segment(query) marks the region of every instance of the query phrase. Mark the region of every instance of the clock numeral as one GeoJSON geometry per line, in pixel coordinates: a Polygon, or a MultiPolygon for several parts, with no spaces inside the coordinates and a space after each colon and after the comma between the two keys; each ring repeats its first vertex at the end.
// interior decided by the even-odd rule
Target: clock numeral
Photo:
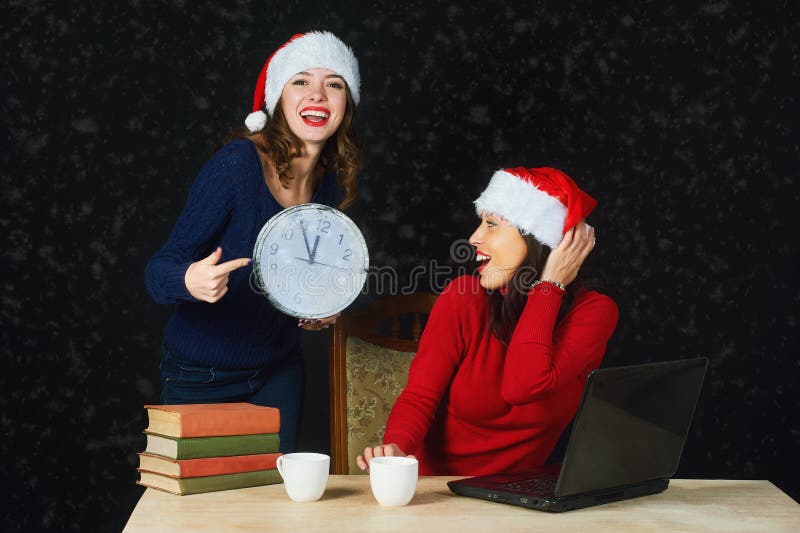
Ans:
{"type": "Polygon", "coordinates": [[[302,299],[299,294],[296,294],[294,298],[294,302],[298,304],[302,303],[302,299]]]}
{"type": "Polygon", "coordinates": [[[291,240],[293,237],[293,231],[290,227],[289,229],[285,230],[283,234],[282,235],[283,239],[287,240],[291,240]]]}
{"type": "Polygon", "coordinates": [[[340,237],[339,240],[339,245],[341,245],[343,240],[344,234],[340,234],[339,237],[340,237]]]}
{"type": "Polygon", "coordinates": [[[328,233],[328,229],[329,229],[331,225],[329,221],[320,219],[319,221],[318,219],[318,231],[325,233],[328,233]]]}
{"type": "Polygon", "coordinates": [[[279,247],[277,243],[272,243],[270,246],[270,253],[271,255],[275,255],[279,249],[279,247]]]}
{"type": "Polygon", "coordinates": [[[345,250],[345,254],[342,259],[345,260],[349,261],[352,254],[352,250],[348,248],[348,249],[345,250]]]}

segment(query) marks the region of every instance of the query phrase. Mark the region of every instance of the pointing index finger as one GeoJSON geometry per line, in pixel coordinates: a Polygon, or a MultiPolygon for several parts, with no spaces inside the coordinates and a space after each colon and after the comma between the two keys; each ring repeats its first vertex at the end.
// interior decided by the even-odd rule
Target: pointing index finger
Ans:
{"type": "Polygon", "coordinates": [[[239,268],[241,268],[250,264],[251,260],[250,258],[239,258],[216,265],[217,271],[219,275],[227,274],[239,268]]]}

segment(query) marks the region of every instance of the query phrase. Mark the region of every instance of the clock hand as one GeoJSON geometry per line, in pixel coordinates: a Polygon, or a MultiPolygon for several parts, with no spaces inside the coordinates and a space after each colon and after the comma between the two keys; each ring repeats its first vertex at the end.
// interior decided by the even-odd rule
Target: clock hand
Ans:
{"type": "MultiPolygon", "coordinates": [[[[305,225],[303,221],[301,220],[300,224],[305,244],[309,257],[308,262],[313,265],[313,254],[308,241],[305,225]]],[[[315,247],[316,250],[316,244],[315,247]]]]}
{"type": "Polygon", "coordinates": [[[300,224],[300,228],[303,232],[303,240],[306,244],[306,252],[308,252],[308,257],[309,261],[313,261],[313,257],[311,254],[311,246],[308,245],[308,237],[306,234],[306,226],[301,219],[300,224]]]}
{"type": "Polygon", "coordinates": [[[317,265],[329,267],[329,268],[342,269],[342,267],[337,266],[324,263],[317,261],[312,261],[309,259],[302,258],[300,257],[296,257],[296,259],[307,262],[307,263],[317,265]]]}
{"type": "Polygon", "coordinates": [[[320,239],[320,235],[317,235],[314,243],[313,248],[310,252],[310,261],[313,265],[317,249],[318,244],[320,239]]]}

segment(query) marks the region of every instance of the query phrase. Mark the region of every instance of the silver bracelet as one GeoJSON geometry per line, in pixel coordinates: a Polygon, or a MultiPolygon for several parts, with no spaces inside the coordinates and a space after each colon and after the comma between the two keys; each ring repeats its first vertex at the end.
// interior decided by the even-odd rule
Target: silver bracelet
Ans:
{"type": "Polygon", "coordinates": [[[535,288],[538,285],[542,283],[548,283],[553,285],[562,291],[565,291],[565,286],[561,283],[556,281],[548,280],[535,280],[531,286],[531,289],[535,288]]]}

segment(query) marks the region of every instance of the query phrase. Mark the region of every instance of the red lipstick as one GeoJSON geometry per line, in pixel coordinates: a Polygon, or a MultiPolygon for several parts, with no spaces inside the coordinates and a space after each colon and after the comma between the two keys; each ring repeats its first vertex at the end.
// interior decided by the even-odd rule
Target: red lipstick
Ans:
{"type": "Polygon", "coordinates": [[[329,121],[330,115],[330,110],[324,107],[308,106],[300,110],[301,119],[308,125],[314,127],[320,127],[325,125],[329,121]]]}

